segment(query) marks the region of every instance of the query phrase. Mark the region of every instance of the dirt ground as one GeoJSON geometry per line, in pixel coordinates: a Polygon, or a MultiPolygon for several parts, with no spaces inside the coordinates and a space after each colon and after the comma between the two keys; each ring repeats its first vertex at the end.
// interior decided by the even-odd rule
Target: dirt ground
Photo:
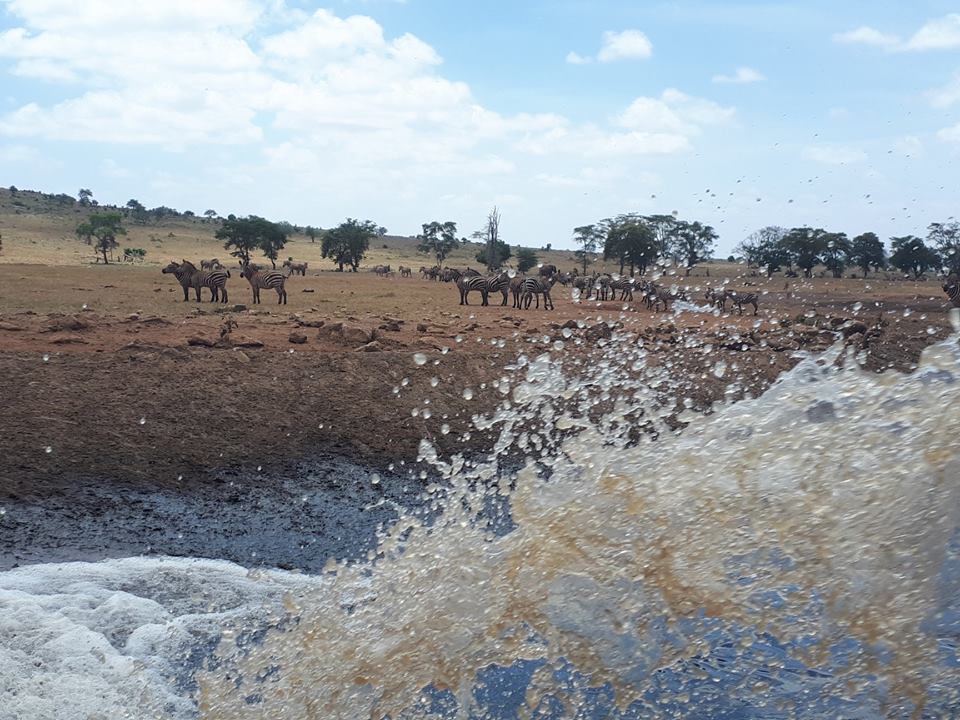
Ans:
{"type": "MultiPolygon", "coordinates": [[[[589,352],[606,333],[599,324],[622,325],[627,338],[646,339],[653,355],[689,363],[692,395],[701,408],[722,396],[731,376],[716,381],[684,347],[689,336],[708,337],[731,356],[755,393],[796,362],[794,350],[822,348],[841,335],[866,351],[868,368],[909,370],[924,346],[948,333],[947,304],[937,284],[878,280],[792,280],[726,276],[732,287],[747,287],[761,294],[759,315],[647,312],[639,302],[573,302],[570,289],[556,287],[556,309],[521,311],[499,305],[460,307],[455,286],[421,280],[325,272],[289,280],[289,305],[279,307],[265,291],[263,304],[252,307],[249,286],[234,275],[228,305],[183,302],[180,287],[156,267],[59,267],[0,264],[0,394],[6,411],[0,415],[0,452],[6,459],[0,499],[44,496],[82,476],[142,485],[173,487],[199,482],[218,467],[252,467],[329,452],[372,465],[414,457],[421,437],[433,438],[443,453],[483,449],[484,437],[462,438],[473,414],[492,410],[503,397],[490,385],[518,352],[541,353],[560,336],[564,323],[587,342],[570,352],[589,352]]],[[[714,268],[710,276],[681,280],[699,300],[705,282],[721,285],[725,268],[714,268]]]]}

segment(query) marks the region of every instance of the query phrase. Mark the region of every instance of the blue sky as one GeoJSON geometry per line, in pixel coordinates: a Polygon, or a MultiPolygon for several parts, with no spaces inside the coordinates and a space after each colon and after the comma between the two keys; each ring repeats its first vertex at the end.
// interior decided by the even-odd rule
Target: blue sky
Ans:
{"type": "Polygon", "coordinates": [[[349,216],[373,219],[398,234],[413,234],[428,220],[455,220],[464,235],[479,227],[492,204],[500,206],[506,240],[516,244],[569,246],[572,228],[621,212],[672,212],[716,226],[723,254],[759,226],[809,224],[854,234],[872,229],[884,237],[917,232],[956,213],[960,151],[960,5],[944,2],[483,2],[358,0],[321,4],[296,0],[167,0],[163,3],[104,0],[0,0],[0,184],[70,193],[89,186],[101,201],[122,203],[133,196],[146,204],[244,214],[329,226],[349,216]]]}

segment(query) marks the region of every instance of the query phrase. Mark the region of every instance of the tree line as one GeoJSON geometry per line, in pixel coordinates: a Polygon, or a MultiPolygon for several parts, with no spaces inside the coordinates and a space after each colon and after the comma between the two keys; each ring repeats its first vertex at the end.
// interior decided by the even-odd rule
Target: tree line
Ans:
{"type": "MultiPolygon", "coordinates": [[[[510,246],[502,237],[500,233],[501,214],[495,206],[490,212],[483,227],[474,232],[471,237],[482,245],[475,255],[475,260],[489,270],[494,271],[502,267],[515,254],[510,246]]],[[[457,223],[452,221],[432,221],[422,224],[422,232],[417,237],[418,242],[417,251],[432,256],[440,268],[452,252],[461,245],[466,245],[469,240],[465,237],[457,238],[457,223]]],[[[517,269],[524,273],[538,264],[539,260],[534,249],[517,245],[515,256],[517,269]]]]}
{"type": "Polygon", "coordinates": [[[682,220],[674,215],[645,215],[627,213],[573,229],[573,238],[578,248],[574,253],[585,274],[592,260],[602,249],[603,259],[617,261],[622,275],[628,267],[631,276],[645,273],[649,267],[666,260],[683,267],[687,275],[698,264],[710,258],[718,236],[714,228],[699,221],[682,220]]]}
{"type": "Polygon", "coordinates": [[[768,276],[780,270],[790,273],[801,271],[804,277],[811,277],[814,268],[822,265],[836,278],[841,278],[847,268],[858,268],[865,278],[872,269],[875,273],[890,266],[920,279],[927,271],[944,269],[951,273],[960,273],[960,223],[953,221],[944,223],[932,223],[928,226],[926,238],[910,235],[890,238],[890,254],[875,232],[866,232],[851,238],[841,232],[829,232],[820,228],[802,227],[788,229],[777,226],[768,226],[755,231],[737,246],[736,250],[750,266],[765,270],[768,276]]]}

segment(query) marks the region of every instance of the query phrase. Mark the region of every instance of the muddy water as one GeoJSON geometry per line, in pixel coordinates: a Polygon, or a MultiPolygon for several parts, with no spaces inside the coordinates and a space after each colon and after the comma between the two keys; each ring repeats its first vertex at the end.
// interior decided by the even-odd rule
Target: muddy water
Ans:
{"type": "Polygon", "coordinates": [[[949,717],[960,704],[960,442],[960,417],[949,411],[960,399],[960,352],[955,338],[929,349],[916,374],[879,376],[834,366],[834,357],[808,358],[760,397],[721,407],[707,417],[667,405],[656,389],[675,382],[669,367],[645,368],[644,347],[613,336],[602,357],[576,367],[549,356],[521,358],[499,383],[506,400],[495,416],[475,419],[475,426],[500,432],[490,457],[481,463],[441,457],[424,441],[420,458],[440,477],[420,494],[417,513],[397,505],[397,522],[379,530],[365,562],[328,562],[316,574],[244,569],[230,562],[134,557],[98,563],[40,564],[0,574],[0,680],[11,689],[2,710],[30,717],[329,718],[949,717]],[[514,524],[505,533],[491,530],[488,512],[507,499],[514,524]],[[638,440],[627,431],[639,415],[654,425],[657,441],[638,440]],[[500,462],[519,451],[528,460],[509,483],[500,462]],[[663,419],[677,411],[690,426],[675,435],[663,419]]]}

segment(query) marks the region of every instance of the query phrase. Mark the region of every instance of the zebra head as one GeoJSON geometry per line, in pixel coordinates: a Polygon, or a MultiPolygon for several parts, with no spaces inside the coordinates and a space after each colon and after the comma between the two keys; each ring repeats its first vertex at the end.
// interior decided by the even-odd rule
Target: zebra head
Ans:
{"type": "Polygon", "coordinates": [[[172,261],[160,271],[164,274],[175,274],[180,270],[180,265],[173,261],[172,261]]]}

